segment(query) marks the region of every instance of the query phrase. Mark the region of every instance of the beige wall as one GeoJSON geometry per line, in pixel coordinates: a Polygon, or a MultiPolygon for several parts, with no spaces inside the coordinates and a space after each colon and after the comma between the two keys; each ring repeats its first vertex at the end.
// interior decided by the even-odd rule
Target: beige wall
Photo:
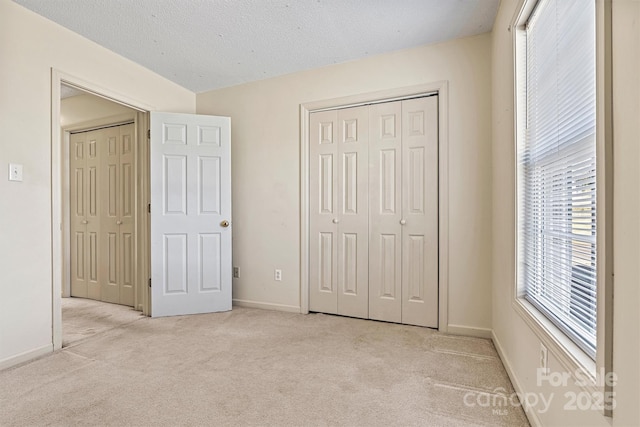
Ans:
{"type": "MultiPolygon", "coordinates": [[[[615,282],[614,317],[614,370],[618,376],[618,385],[615,389],[617,405],[613,419],[613,426],[640,425],[640,398],[639,308],[640,217],[638,213],[640,206],[639,144],[640,138],[640,87],[638,79],[640,72],[640,32],[637,25],[640,20],[640,2],[633,0],[613,0],[614,136],[614,228],[614,260],[615,282]]],[[[493,317],[493,327],[498,346],[502,349],[505,364],[510,368],[516,385],[521,393],[542,393],[546,396],[554,396],[551,407],[547,413],[537,413],[536,417],[544,425],[607,426],[612,421],[596,411],[573,411],[564,409],[567,399],[564,395],[566,391],[580,393],[582,389],[575,387],[560,388],[536,386],[536,373],[540,341],[512,307],[511,296],[514,285],[515,267],[515,187],[513,101],[513,62],[511,34],[507,29],[517,8],[518,0],[503,0],[493,29],[493,317]]],[[[549,352],[549,366],[552,372],[565,371],[555,354],[549,352]]]]}
{"type": "Polygon", "coordinates": [[[491,328],[491,139],[491,93],[490,34],[445,43],[405,50],[351,62],[198,94],[197,111],[201,114],[227,115],[232,117],[233,256],[235,265],[240,268],[240,279],[234,280],[234,299],[271,304],[275,308],[297,310],[300,305],[300,144],[299,107],[304,103],[445,80],[449,82],[449,273],[449,325],[484,329],[491,328]],[[283,270],[283,281],[272,280],[275,267],[283,270]]]}
{"type": "Polygon", "coordinates": [[[107,118],[114,116],[136,113],[134,110],[106,99],[88,94],[69,97],[60,101],[60,118],[61,128],[76,125],[95,120],[107,118]]]}
{"type": "Polygon", "coordinates": [[[0,135],[0,195],[2,202],[0,215],[0,367],[51,348],[52,342],[52,318],[51,129],[51,67],[159,110],[191,113],[195,112],[195,95],[157,75],[39,16],[8,0],[0,0],[0,135]],[[24,165],[24,181],[19,183],[6,180],[9,161],[24,165]]]}

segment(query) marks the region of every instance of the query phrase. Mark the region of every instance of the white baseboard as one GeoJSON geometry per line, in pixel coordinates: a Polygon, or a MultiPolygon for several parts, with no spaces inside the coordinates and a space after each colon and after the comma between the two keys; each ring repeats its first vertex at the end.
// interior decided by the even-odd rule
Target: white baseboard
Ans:
{"type": "Polygon", "coordinates": [[[0,370],[6,369],[29,361],[36,358],[53,352],[53,344],[49,344],[44,346],[25,352],[0,360],[0,370]]]}
{"type": "Polygon", "coordinates": [[[446,333],[458,335],[470,336],[491,339],[492,337],[492,329],[484,328],[470,327],[472,326],[457,325],[449,324],[447,327],[446,333]]]}
{"type": "MultiPolygon", "coordinates": [[[[497,337],[493,331],[491,338],[508,375],[513,385],[515,390],[519,395],[523,395],[525,392],[512,367],[504,352],[504,351],[497,337]]],[[[524,403],[522,406],[531,426],[537,427],[541,427],[542,424],[536,412],[524,403]]]]}
{"type": "Polygon", "coordinates": [[[269,310],[296,313],[300,313],[301,311],[299,306],[293,306],[278,304],[259,302],[254,301],[237,299],[233,299],[233,305],[241,307],[254,308],[269,310]]]}

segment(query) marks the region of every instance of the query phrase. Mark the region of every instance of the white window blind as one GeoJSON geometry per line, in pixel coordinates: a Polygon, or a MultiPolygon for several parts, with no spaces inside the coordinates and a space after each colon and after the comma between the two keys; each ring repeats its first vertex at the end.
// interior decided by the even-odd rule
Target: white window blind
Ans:
{"type": "Polygon", "coordinates": [[[596,339],[596,183],[595,105],[595,0],[541,0],[526,26],[526,134],[518,149],[519,173],[519,232],[520,282],[525,298],[553,322],[591,357],[595,359],[596,339]]]}

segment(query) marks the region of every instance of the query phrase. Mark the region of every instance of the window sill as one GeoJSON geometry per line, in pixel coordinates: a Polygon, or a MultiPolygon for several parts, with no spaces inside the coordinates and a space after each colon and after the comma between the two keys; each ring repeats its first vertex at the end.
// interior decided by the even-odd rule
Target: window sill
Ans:
{"type": "Polygon", "coordinates": [[[574,343],[559,329],[530,303],[522,298],[518,298],[513,301],[513,308],[531,329],[538,338],[556,358],[560,363],[565,371],[571,375],[574,384],[586,391],[593,392],[601,391],[597,381],[597,369],[595,361],[588,356],[583,350],[574,343]],[[577,372],[580,372],[580,377],[575,376],[577,372]]]}

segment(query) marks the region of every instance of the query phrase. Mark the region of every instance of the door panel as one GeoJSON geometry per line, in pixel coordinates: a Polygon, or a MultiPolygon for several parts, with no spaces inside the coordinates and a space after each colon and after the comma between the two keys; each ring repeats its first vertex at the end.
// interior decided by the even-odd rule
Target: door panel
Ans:
{"type": "MultiPolygon", "coordinates": [[[[319,246],[317,259],[318,271],[318,287],[320,291],[335,294],[335,288],[334,261],[336,252],[334,242],[334,232],[321,232],[319,235],[319,246]]],[[[335,311],[337,311],[337,298],[335,301],[335,311]]],[[[317,298],[313,300],[315,304],[318,302],[317,298]]]]}
{"type": "Polygon", "coordinates": [[[221,166],[219,157],[199,157],[199,170],[200,172],[198,197],[199,195],[199,210],[200,214],[213,214],[220,215],[221,199],[220,188],[221,184],[220,180],[221,166]]]}
{"type": "Polygon", "coordinates": [[[368,106],[362,106],[337,111],[338,127],[338,168],[337,172],[338,210],[337,222],[338,242],[338,261],[337,266],[338,290],[337,313],[343,315],[364,318],[368,318],[368,268],[368,139],[368,106]]]}
{"type": "Polygon", "coordinates": [[[101,217],[100,212],[103,204],[103,200],[100,196],[100,155],[99,151],[100,145],[100,131],[87,132],[87,149],[86,167],[88,172],[86,193],[85,197],[87,204],[85,217],[86,223],[86,229],[89,240],[88,245],[89,251],[87,259],[90,274],[87,283],[87,298],[99,300],[101,295],[101,286],[100,282],[101,278],[100,265],[102,257],[102,252],[101,217]]]}
{"type": "Polygon", "coordinates": [[[338,153],[338,115],[336,111],[328,111],[310,114],[310,157],[309,164],[310,176],[317,177],[310,182],[309,196],[310,214],[310,242],[309,255],[310,259],[309,294],[309,309],[313,311],[336,314],[338,310],[337,269],[338,253],[337,246],[337,230],[338,213],[335,208],[337,204],[337,174],[335,170],[338,153]]]}
{"type": "Polygon", "coordinates": [[[313,113],[310,119],[310,174],[315,178],[310,184],[310,231],[311,235],[310,260],[310,310],[364,318],[368,317],[368,120],[367,106],[345,110],[313,113]]]}
{"type": "Polygon", "coordinates": [[[403,123],[403,210],[404,214],[402,260],[402,323],[438,328],[438,145],[437,96],[423,98],[402,101],[403,123]]]}
{"type": "Polygon", "coordinates": [[[231,287],[232,274],[231,255],[231,226],[224,226],[224,221],[231,222],[230,123],[230,118],[166,113],[151,113],[151,268],[152,280],[151,297],[153,317],[223,311],[232,310],[231,287]]]}
{"type": "Polygon", "coordinates": [[[220,234],[215,234],[199,234],[199,255],[198,259],[200,275],[199,276],[199,285],[201,291],[220,291],[222,288],[222,279],[221,275],[223,266],[221,264],[221,255],[222,251],[220,234]]]}
{"type": "Polygon", "coordinates": [[[119,127],[112,127],[97,131],[98,151],[100,157],[101,185],[99,190],[103,197],[101,221],[102,221],[102,255],[101,294],[100,299],[105,302],[120,303],[119,292],[119,279],[118,274],[120,267],[119,251],[120,241],[118,220],[119,221],[120,172],[119,157],[119,146],[120,134],[119,127]]]}
{"type": "Polygon", "coordinates": [[[402,218],[401,211],[402,182],[401,167],[402,156],[401,101],[373,105],[369,107],[370,126],[369,141],[369,187],[370,217],[369,228],[369,263],[370,267],[369,284],[369,316],[373,319],[400,323],[402,306],[401,291],[402,286],[401,265],[402,235],[400,222],[402,218]]]}
{"type": "Polygon", "coordinates": [[[88,280],[86,272],[87,264],[85,255],[88,245],[88,240],[85,221],[85,213],[87,206],[85,186],[88,174],[86,166],[87,134],[70,134],[70,205],[70,264],[71,296],[87,297],[88,287],[88,280]]]}
{"type": "Polygon", "coordinates": [[[100,299],[100,235],[100,219],[99,210],[101,201],[98,193],[99,189],[99,167],[98,142],[96,132],[88,132],[70,135],[70,231],[71,237],[70,246],[71,296],[100,299]]]}
{"type": "Polygon", "coordinates": [[[135,252],[135,208],[135,148],[134,143],[136,139],[135,132],[135,123],[119,127],[119,139],[118,143],[119,155],[118,163],[119,167],[118,180],[118,218],[116,222],[118,226],[118,254],[119,272],[118,276],[119,304],[130,306],[134,306],[135,300],[135,289],[136,265],[134,256],[135,252]]]}

